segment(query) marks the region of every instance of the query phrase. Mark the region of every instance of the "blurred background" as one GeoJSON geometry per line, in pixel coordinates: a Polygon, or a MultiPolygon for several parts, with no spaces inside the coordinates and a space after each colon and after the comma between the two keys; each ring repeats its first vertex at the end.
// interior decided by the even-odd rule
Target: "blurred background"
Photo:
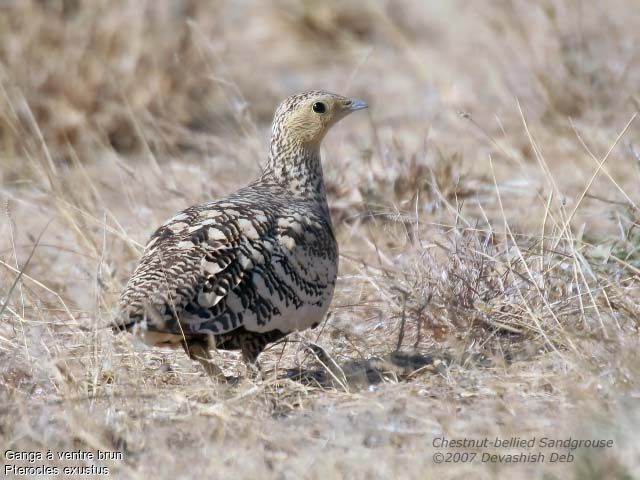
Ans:
{"type": "MultiPolygon", "coordinates": [[[[579,478],[631,478],[638,473],[637,400],[639,284],[640,79],[640,3],[635,0],[450,0],[446,1],[218,0],[0,0],[0,362],[0,443],[28,449],[103,448],[125,452],[128,462],[112,465],[121,475],[166,475],[226,473],[247,477],[268,470],[275,479],[306,476],[319,451],[328,451],[318,478],[417,477],[432,469],[432,435],[516,435],[585,433],[612,436],[619,448],[546,473],[569,472],[579,478]],[[256,177],[266,157],[271,117],[279,102],[292,93],[318,88],[366,100],[372,108],[340,123],[323,143],[324,173],[341,252],[340,278],[332,312],[318,340],[354,380],[336,386],[291,344],[265,354],[263,366],[276,372],[305,369],[316,383],[275,382],[218,393],[182,353],[146,348],[106,330],[117,296],[138,261],[147,238],[160,223],[187,206],[229,193],[256,177]]],[[[481,469],[460,465],[446,472],[504,479],[543,471],[509,466],[481,469]]],[[[241,368],[235,354],[221,354],[232,374],[241,368]]]]}
{"type": "MultiPolygon", "coordinates": [[[[640,75],[636,30],[640,8],[632,1],[616,0],[603,4],[577,0],[529,2],[516,0],[427,2],[290,1],[286,0],[225,2],[212,0],[155,1],[5,0],[0,4],[0,53],[3,93],[0,129],[4,180],[19,178],[25,166],[10,159],[23,156],[25,149],[38,153],[37,124],[55,165],[69,163],[75,154],[83,162],[94,159],[99,149],[112,149],[121,154],[136,154],[146,148],[174,153],[195,150],[210,154],[220,150],[220,138],[245,135],[261,153],[275,104],[293,92],[315,88],[365,96],[373,106],[372,115],[386,139],[391,130],[410,151],[419,148],[428,132],[438,145],[457,148],[471,161],[485,161],[493,145],[464,137],[483,137],[481,132],[466,131],[456,112],[468,112],[490,137],[501,140],[520,128],[518,100],[530,125],[543,127],[541,143],[552,130],[554,146],[574,141],[568,118],[589,129],[621,128],[632,110],[640,75]],[[259,132],[247,131],[247,125],[255,125],[259,132]]],[[[536,162],[525,134],[512,147],[521,160],[536,162]]],[[[571,162],[559,146],[552,163],[571,162]]]]}

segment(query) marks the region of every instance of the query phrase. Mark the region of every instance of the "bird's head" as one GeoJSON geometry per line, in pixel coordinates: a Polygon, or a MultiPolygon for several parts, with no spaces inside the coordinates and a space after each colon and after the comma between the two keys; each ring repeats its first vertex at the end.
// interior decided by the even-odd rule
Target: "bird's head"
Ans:
{"type": "Polygon", "coordinates": [[[292,141],[308,147],[318,147],[324,136],[333,125],[352,112],[369,107],[364,101],[345,97],[324,91],[311,91],[290,96],[282,102],[276,111],[273,124],[273,132],[274,138],[287,139],[284,141],[292,141]]]}

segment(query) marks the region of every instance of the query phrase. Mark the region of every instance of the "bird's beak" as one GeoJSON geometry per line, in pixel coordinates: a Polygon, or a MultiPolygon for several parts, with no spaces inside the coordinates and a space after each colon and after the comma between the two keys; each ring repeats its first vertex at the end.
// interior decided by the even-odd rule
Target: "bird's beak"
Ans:
{"type": "Polygon", "coordinates": [[[362,109],[368,108],[368,104],[362,100],[358,99],[352,99],[349,108],[348,108],[350,112],[351,112],[362,109]]]}

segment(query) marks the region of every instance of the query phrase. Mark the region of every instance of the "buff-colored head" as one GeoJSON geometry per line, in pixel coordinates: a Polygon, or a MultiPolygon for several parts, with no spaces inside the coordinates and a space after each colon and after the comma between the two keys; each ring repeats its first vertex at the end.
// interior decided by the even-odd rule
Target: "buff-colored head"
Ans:
{"type": "Polygon", "coordinates": [[[332,93],[320,91],[311,91],[290,96],[280,104],[275,114],[273,126],[273,137],[285,138],[289,141],[294,141],[306,146],[318,146],[329,129],[340,120],[354,111],[369,107],[364,101],[345,97],[332,93]]]}

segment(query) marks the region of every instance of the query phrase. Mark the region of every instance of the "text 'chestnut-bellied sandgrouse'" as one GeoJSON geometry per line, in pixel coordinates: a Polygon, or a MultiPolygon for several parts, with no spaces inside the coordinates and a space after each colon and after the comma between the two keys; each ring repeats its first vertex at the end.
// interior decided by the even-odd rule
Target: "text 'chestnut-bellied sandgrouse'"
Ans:
{"type": "Polygon", "coordinates": [[[274,117],[268,162],[261,176],[251,184],[222,199],[187,208],[170,219],[151,236],[141,261],[121,295],[115,330],[137,330],[144,341],[152,345],[182,345],[190,358],[200,361],[211,376],[222,377],[221,371],[211,360],[209,349],[241,349],[244,361],[253,364],[266,345],[282,338],[289,333],[318,325],[328,310],[333,295],[338,267],[338,249],[328,208],[320,156],[320,144],[327,131],[337,122],[352,112],[367,107],[365,102],[321,91],[312,91],[290,96],[277,109],[274,117]]]}

